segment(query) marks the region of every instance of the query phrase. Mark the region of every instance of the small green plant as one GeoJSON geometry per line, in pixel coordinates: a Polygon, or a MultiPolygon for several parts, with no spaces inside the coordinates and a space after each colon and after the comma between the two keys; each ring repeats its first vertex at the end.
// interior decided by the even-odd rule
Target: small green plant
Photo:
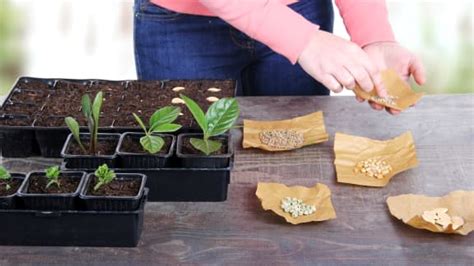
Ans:
{"type": "Polygon", "coordinates": [[[98,190],[101,186],[105,185],[111,182],[115,179],[116,175],[114,171],[110,169],[109,169],[107,164],[103,164],[97,168],[94,174],[98,179],[98,181],[94,187],[94,191],[98,190]]]}
{"type": "Polygon", "coordinates": [[[153,133],[157,133],[174,132],[180,129],[181,125],[176,124],[172,123],[176,120],[181,111],[180,107],[167,106],[155,111],[153,115],[149,118],[149,125],[148,130],[145,124],[139,116],[133,113],[134,118],[143,130],[146,135],[140,138],[140,143],[143,149],[152,154],[158,153],[162,148],[164,144],[163,138],[159,136],[153,135],[153,133]]]}
{"type": "Polygon", "coordinates": [[[60,175],[60,171],[58,166],[51,166],[45,170],[46,176],[46,177],[48,181],[46,185],[46,188],[48,188],[52,185],[54,184],[55,185],[58,187],[60,187],[59,177],[60,175]]]}
{"type": "MultiPolygon", "coordinates": [[[[7,169],[2,166],[0,166],[0,181],[2,181],[6,182],[10,180],[11,179],[11,175],[7,169]]],[[[7,183],[5,184],[5,188],[7,191],[10,190],[11,186],[7,183]]]]}
{"type": "Polygon", "coordinates": [[[193,147],[207,155],[217,151],[221,148],[222,143],[218,141],[210,140],[210,137],[216,136],[225,133],[232,128],[240,113],[238,102],[233,98],[223,98],[213,103],[205,113],[195,101],[181,94],[181,97],[190,111],[203,132],[203,139],[191,138],[190,142],[193,147]]]}
{"type": "MultiPolygon", "coordinates": [[[[89,148],[89,154],[93,155],[96,154],[96,151],[98,139],[99,118],[103,101],[103,94],[100,90],[96,95],[92,104],[91,99],[87,93],[82,98],[81,102],[82,108],[82,112],[86,119],[90,135],[89,148]]],[[[81,149],[85,154],[87,151],[80,139],[80,130],[78,122],[74,118],[70,117],[66,117],[65,120],[66,125],[67,125],[81,149]]]]}

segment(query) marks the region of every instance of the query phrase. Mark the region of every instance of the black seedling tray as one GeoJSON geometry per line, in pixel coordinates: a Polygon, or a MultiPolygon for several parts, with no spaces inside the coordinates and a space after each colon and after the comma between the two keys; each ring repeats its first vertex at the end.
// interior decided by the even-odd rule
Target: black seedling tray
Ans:
{"type": "MultiPolygon", "coordinates": [[[[153,202],[161,201],[204,202],[214,202],[225,201],[227,198],[228,186],[230,182],[230,173],[233,166],[231,161],[230,167],[224,168],[158,168],[150,169],[132,168],[128,169],[124,168],[117,168],[113,170],[117,173],[139,173],[147,176],[147,181],[145,186],[149,189],[148,201],[153,202]]],[[[82,169],[79,171],[93,172],[93,169],[82,169]]],[[[65,168],[63,164],[61,169],[71,171],[74,169],[65,168]]]]}
{"type": "MultiPolygon", "coordinates": [[[[94,79],[59,79],[51,78],[47,79],[30,77],[19,77],[0,109],[0,120],[12,116],[29,118],[30,122],[20,126],[14,126],[0,125],[0,150],[3,157],[20,157],[41,156],[46,157],[59,158],[62,147],[70,131],[64,126],[46,127],[37,125],[37,119],[45,108],[47,102],[51,96],[46,97],[43,103],[37,103],[39,112],[35,112],[31,115],[24,115],[5,113],[3,107],[5,103],[9,103],[15,91],[20,87],[20,83],[31,82],[41,82],[47,85],[49,93],[53,93],[57,91],[56,84],[63,81],[87,84],[92,88],[96,84],[103,82],[113,82],[124,85],[124,89],[129,88],[129,84],[133,84],[134,80],[125,80],[117,81],[94,79]]],[[[134,131],[140,131],[139,126],[130,127],[114,126],[116,116],[110,125],[102,126],[99,130],[100,132],[119,133],[134,131]]],[[[168,83],[177,82],[170,80],[164,80],[162,81],[139,81],[145,83],[154,83],[161,82],[161,87],[168,83]]],[[[195,126],[189,126],[184,128],[179,132],[195,132],[195,126]]],[[[233,84],[234,90],[233,92],[234,96],[237,88],[237,84],[234,80],[233,84]]],[[[87,132],[87,127],[81,127],[81,132],[87,132]]],[[[20,105],[24,102],[18,102],[20,105]]]]}
{"type": "Polygon", "coordinates": [[[144,207],[147,200],[147,191],[146,189],[140,205],[137,210],[116,212],[109,211],[105,212],[89,211],[48,211],[26,210],[0,210],[0,245],[43,246],[87,246],[110,247],[136,247],[139,241],[143,227],[144,207]]]}

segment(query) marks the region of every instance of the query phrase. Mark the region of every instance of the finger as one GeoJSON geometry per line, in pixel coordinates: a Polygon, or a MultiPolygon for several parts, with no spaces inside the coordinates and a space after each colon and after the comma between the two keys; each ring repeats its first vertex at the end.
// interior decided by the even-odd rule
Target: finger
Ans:
{"type": "Polygon", "coordinates": [[[323,79],[322,77],[321,83],[328,89],[336,93],[340,93],[343,89],[342,85],[338,82],[334,76],[330,75],[325,75],[323,79]]]}
{"type": "Polygon", "coordinates": [[[347,69],[343,68],[338,70],[334,76],[340,84],[344,86],[346,88],[352,90],[355,88],[355,80],[353,76],[347,69]]]}
{"type": "Polygon", "coordinates": [[[402,111],[391,108],[386,107],[386,111],[392,115],[399,115],[401,112],[402,111]]]}
{"type": "Polygon", "coordinates": [[[372,101],[369,101],[369,105],[375,110],[376,110],[380,111],[384,109],[384,107],[383,106],[376,103],[372,101]]]}
{"type": "Polygon", "coordinates": [[[347,71],[351,73],[357,83],[364,91],[369,92],[374,88],[374,85],[368,73],[362,66],[358,66],[354,64],[350,64],[352,65],[348,65],[345,67],[347,71]]]}
{"type": "Polygon", "coordinates": [[[357,101],[362,103],[363,102],[366,100],[356,95],[355,97],[357,101]]]}
{"type": "Polygon", "coordinates": [[[409,72],[414,78],[417,84],[422,85],[426,82],[426,75],[424,67],[421,61],[418,57],[414,56],[413,57],[409,66],[409,72]]]}
{"type": "Polygon", "coordinates": [[[377,93],[377,95],[384,98],[388,96],[388,94],[382,79],[381,75],[380,70],[370,59],[368,55],[364,52],[364,56],[361,57],[361,62],[364,68],[367,72],[368,73],[370,78],[377,93]]]}

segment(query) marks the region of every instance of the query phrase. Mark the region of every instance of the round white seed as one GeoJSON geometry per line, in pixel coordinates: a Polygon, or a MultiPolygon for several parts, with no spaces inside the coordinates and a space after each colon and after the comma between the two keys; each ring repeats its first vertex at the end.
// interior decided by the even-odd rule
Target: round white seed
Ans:
{"type": "Polygon", "coordinates": [[[178,92],[186,89],[184,88],[186,87],[178,86],[176,88],[175,86],[172,90],[175,92],[178,92]]]}
{"type": "Polygon", "coordinates": [[[185,104],[184,100],[183,100],[180,98],[176,98],[178,97],[174,98],[173,98],[171,102],[173,103],[171,104],[185,104]]]}

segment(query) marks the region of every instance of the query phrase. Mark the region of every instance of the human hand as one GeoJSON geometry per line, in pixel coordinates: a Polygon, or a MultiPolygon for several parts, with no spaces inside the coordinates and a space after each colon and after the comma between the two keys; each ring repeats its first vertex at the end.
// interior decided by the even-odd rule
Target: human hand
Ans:
{"type": "MultiPolygon", "coordinates": [[[[363,49],[377,69],[388,69],[390,68],[396,71],[405,81],[409,80],[410,76],[413,76],[418,85],[422,85],[426,82],[426,77],[424,68],[419,58],[397,43],[393,42],[380,42],[367,45],[363,49]]],[[[373,109],[380,110],[384,110],[383,106],[370,101],[369,103],[373,109]]],[[[395,115],[400,113],[400,111],[394,109],[386,108],[388,112],[395,115]]],[[[364,99],[357,97],[360,102],[364,102],[364,99]]]]}
{"type": "Polygon", "coordinates": [[[302,52],[299,57],[298,62],[306,72],[333,92],[338,93],[343,90],[343,86],[349,89],[354,89],[356,83],[364,90],[368,92],[375,88],[379,97],[386,97],[387,93],[382,82],[379,69],[372,63],[367,53],[354,43],[343,39],[327,32],[318,30],[302,52]]]}

